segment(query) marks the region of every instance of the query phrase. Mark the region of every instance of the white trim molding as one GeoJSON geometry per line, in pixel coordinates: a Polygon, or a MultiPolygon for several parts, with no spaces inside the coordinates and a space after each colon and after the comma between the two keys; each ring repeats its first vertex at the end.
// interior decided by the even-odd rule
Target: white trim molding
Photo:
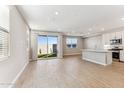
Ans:
{"type": "Polygon", "coordinates": [[[81,53],[72,53],[70,54],[64,54],[64,56],[68,56],[71,55],[69,56],[74,55],[81,55],[81,53]]]}
{"type": "Polygon", "coordinates": [[[28,61],[23,67],[21,70],[13,80],[14,81],[12,81],[10,86],[8,86],[8,88],[12,88],[15,84],[18,79],[21,75],[22,73],[25,69],[28,64],[28,61]]]}

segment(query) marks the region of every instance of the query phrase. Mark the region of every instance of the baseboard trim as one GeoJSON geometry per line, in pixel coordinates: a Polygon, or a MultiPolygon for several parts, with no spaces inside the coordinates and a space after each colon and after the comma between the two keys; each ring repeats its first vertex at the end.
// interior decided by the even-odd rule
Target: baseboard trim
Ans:
{"type": "Polygon", "coordinates": [[[101,65],[106,66],[108,64],[103,64],[93,60],[85,58],[82,58],[82,59],[87,61],[90,62],[101,65]]]}
{"type": "Polygon", "coordinates": [[[31,60],[28,62],[33,62],[39,60],[37,59],[35,60],[31,60]]]}
{"type": "Polygon", "coordinates": [[[81,55],[81,53],[74,53],[70,54],[64,54],[64,56],[76,55],[81,55]]]}
{"type": "Polygon", "coordinates": [[[8,88],[12,88],[16,82],[19,77],[20,77],[22,73],[25,69],[28,64],[29,63],[26,63],[21,70],[16,76],[11,83],[13,85],[8,86],[8,88]]]}

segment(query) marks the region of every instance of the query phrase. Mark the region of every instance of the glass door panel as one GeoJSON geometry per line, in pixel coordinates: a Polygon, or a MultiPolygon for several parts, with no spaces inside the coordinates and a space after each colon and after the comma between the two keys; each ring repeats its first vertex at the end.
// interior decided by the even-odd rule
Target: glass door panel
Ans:
{"type": "Polygon", "coordinates": [[[57,57],[57,45],[58,41],[57,43],[58,39],[57,36],[48,36],[48,58],[55,57],[57,57]]]}
{"type": "Polygon", "coordinates": [[[47,48],[47,36],[45,35],[39,35],[38,38],[38,58],[47,58],[47,51],[48,53],[47,48]]]}

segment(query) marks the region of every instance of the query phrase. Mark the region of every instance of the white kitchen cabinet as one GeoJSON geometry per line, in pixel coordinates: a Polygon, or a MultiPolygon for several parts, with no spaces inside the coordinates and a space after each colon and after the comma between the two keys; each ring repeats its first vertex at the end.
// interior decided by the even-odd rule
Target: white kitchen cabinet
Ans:
{"type": "Polygon", "coordinates": [[[0,6],[0,27],[1,27],[9,31],[9,7],[5,6],[0,6]]]}
{"type": "Polygon", "coordinates": [[[124,47],[124,31],[121,32],[122,36],[122,44],[124,47]]]}
{"type": "Polygon", "coordinates": [[[110,33],[109,32],[109,36],[110,40],[115,39],[116,35],[116,33],[114,32],[110,33]]]}
{"type": "Polygon", "coordinates": [[[122,38],[122,31],[116,31],[118,32],[114,32],[110,33],[110,40],[113,39],[118,39],[122,38]]]}
{"type": "Polygon", "coordinates": [[[123,38],[122,37],[122,31],[118,32],[115,32],[116,38],[117,39],[123,38]]]}
{"type": "Polygon", "coordinates": [[[124,61],[124,51],[122,51],[124,50],[120,51],[120,61],[124,61]]]}
{"type": "Polygon", "coordinates": [[[92,50],[88,49],[83,49],[82,52],[82,58],[83,60],[87,60],[87,61],[99,64],[103,65],[107,65],[112,64],[112,52],[104,50],[94,50],[90,49],[92,50]]]}
{"type": "Polygon", "coordinates": [[[110,35],[111,34],[107,33],[102,35],[103,41],[103,45],[110,45],[110,35]]]}

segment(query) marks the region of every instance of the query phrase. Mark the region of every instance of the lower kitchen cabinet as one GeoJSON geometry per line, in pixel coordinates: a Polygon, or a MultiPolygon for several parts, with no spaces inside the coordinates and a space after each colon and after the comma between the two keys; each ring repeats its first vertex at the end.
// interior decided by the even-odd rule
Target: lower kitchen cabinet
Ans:
{"type": "Polygon", "coordinates": [[[124,51],[122,51],[124,50],[120,51],[120,61],[124,61],[124,51]]]}

